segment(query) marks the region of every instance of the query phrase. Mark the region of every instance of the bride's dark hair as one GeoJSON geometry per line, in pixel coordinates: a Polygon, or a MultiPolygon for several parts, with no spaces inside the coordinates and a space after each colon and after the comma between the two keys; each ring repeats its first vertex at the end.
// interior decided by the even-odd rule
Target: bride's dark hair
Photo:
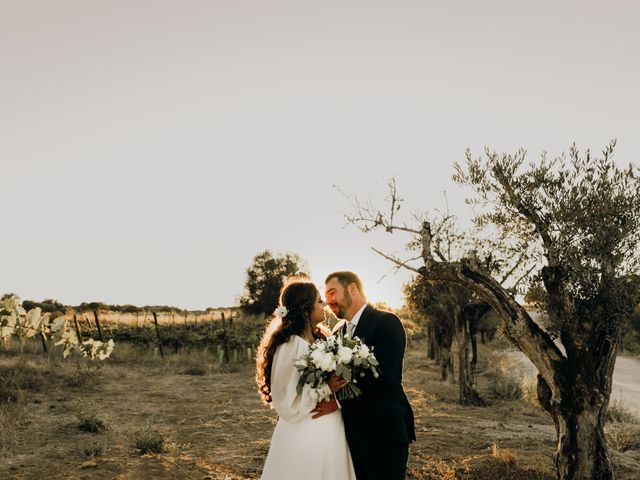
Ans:
{"type": "MultiPolygon", "coordinates": [[[[279,306],[285,306],[288,312],[284,318],[274,317],[267,326],[257,350],[256,361],[256,381],[258,385],[258,390],[264,402],[268,404],[272,401],[271,394],[271,369],[275,352],[278,346],[287,342],[292,335],[302,335],[309,320],[305,313],[310,314],[319,296],[318,288],[306,278],[297,277],[287,281],[283,286],[280,293],[279,306]]],[[[314,329],[313,334],[314,338],[324,337],[320,330],[314,329]]]]}

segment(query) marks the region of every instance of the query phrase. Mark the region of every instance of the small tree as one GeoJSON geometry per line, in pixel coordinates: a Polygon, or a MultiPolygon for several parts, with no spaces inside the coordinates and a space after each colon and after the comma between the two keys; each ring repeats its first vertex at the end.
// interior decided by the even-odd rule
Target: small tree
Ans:
{"type": "Polygon", "coordinates": [[[289,253],[274,256],[269,249],[257,255],[246,272],[245,293],[239,300],[240,306],[245,313],[261,315],[270,315],[277,307],[280,291],[286,278],[292,276],[308,275],[306,264],[297,254],[289,253]]]}

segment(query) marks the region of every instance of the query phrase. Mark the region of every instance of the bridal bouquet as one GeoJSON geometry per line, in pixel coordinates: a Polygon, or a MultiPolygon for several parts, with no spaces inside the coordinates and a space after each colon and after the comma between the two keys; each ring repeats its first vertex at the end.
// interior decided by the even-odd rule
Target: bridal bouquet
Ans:
{"type": "Polygon", "coordinates": [[[337,335],[324,340],[318,340],[311,345],[305,355],[295,360],[294,364],[301,374],[297,387],[297,391],[299,395],[307,388],[311,396],[319,401],[325,400],[330,397],[331,391],[328,386],[328,379],[333,372],[344,379],[349,381],[346,386],[336,392],[336,397],[340,400],[354,398],[362,393],[357,384],[357,379],[364,376],[366,371],[370,370],[375,379],[379,377],[378,363],[371,349],[358,337],[348,338],[342,335],[337,335]]]}

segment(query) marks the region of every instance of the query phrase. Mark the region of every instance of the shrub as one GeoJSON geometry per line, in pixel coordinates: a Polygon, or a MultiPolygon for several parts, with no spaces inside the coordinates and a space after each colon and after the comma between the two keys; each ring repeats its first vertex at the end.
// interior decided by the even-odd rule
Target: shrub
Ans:
{"type": "Polygon", "coordinates": [[[499,448],[495,442],[494,442],[491,447],[492,452],[492,456],[502,462],[507,464],[514,465],[516,462],[516,456],[511,451],[507,449],[503,449],[499,448]]]}
{"type": "Polygon", "coordinates": [[[181,372],[186,375],[202,376],[206,375],[207,371],[206,367],[205,367],[201,365],[193,365],[186,368],[181,372]]]}
{"type": "Polygon", "coordinates": [[[509,401],[518,400],[523,398],[523,391],[520,382],[507,378],[495,378],[490,381],[489,386],[489,392],[493,399],[509,401]]]}
{"type": "Polygon", "coordinates": [[[164,436],[160,433],[151,431],[147,428],[136,435],[134,441],[134,448],[138,450],[142,454],[152,453],[157,454],[164,452],[164,436]]]}
{"type": "Polygon", "coordinates": [[[106,430],[106,425],[104,421],[98,418],[94,414],[90,414],[85,416],[81,416],[77,425],[77,428],[82,431],[94,433],[100,433],[106,430]]]}
{"type": "Polygon", "coordinates": [[[534,376],[534,378],[529,378],[521,380],[522,395],[522,399],[527,403],[535,407],[542,408],[538,399],[537,392],[537,380],[534,376]]]}
{"type": "Polygon", "coordinates": [[[20,437],[18,424],[20,420],[24,415],[24,406],[19,404],[14,405],[4,404],[0,404],[0,457],[4,457],[14,446],[20,437]]]}
{"type": "Polygon", "coordinates": [[[630,410],[625,406],[621,399],[617,399],[610,403],[606,411],[605,420],[606,422],[629,423],[640,423],[640,419],[630,410]]]}
{"type": "Polygon", "coordinates": [[[17,403],[21,398],[21,394],[19,390],[12,386],[5,384],[0,378],[0,404],[7,403],[17,403]]]}
{"type": "Polygon", "coordinates": [[[84,456],[90,458],[94,458],[102,454],[102,450],[103,450],[101,445],[93,444],[94,445],[89,445],[84,447],[83,452],[84,456]]]}
{"type": "Polygon", "coordinates": [[[96,367],[89,366],[83,369],[79,367],[71,376],[66,379],[65,383],[67,386],[85,388],[94,386],[98,384],[101,380],[99,368],[101,366],[96,367]]]}
{"type": "Polygon", "coordinates": [[[613,422],[605,425],[604,429],[607,442],[609,448],[620,452],[624,452],[633,449],[640,450],[640,427],[634,424],[618,422],[613,422]]]}
{"type": "Polygon", "coordinates": [[[0,386],[7,388],[12,388],[20,390],[31,390],[36,391],[41,389],[44,384],[44,377],[41,371],[25,363],[19,363],[12,366],[6,366],[0,367],[0,386]]]}
{"type": "Polygon", "coordinates": [[[0,404],[5,403],[16,403],[22,401],[25,397],[25,391],[37,391],[41,390],[44,384],[44,377],[41,371],[23,362],[10,366],[6,366],[0,367],[0,404]]]}

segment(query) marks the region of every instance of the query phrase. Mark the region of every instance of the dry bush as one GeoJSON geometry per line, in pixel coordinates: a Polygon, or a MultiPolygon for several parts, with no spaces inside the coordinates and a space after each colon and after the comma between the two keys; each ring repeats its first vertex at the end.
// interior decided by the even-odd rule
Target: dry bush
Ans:
{"type": "Polygon", "coordinates": [[[0,366],[0,386],[11,387],[22,390],[32,390],[37,391],[41,389],[45,382],[43,372],[39,369],[21,360],[13,365],[6,365],[0,366]]]}
{"type": "Polygon", "coordinates": [[[612,422],[605,425],[604,430],[607,442],[609,448],[620,452],[624,452],[630,450],[640,450],[640,426],[636,424],[619,422],[612,422]]]}
{"type": "Polygon", "coordinates": [[[494,378],[489,381],[488,390],[491,397],[498,400],[511,401],[519,400],[523,398],[523,393],[521,385],[521,382],[507,378],[494,378]]]}
{"type": "Polygon", "coordinates": [[[542,409],[542,407],[539,402],[537,394],[537,378],[526,378],[521,381],[522,399],[528,404],[537,408],[542,409]]]}
{"type": "Polygon", "coordinates": [[[455,480],[459,478],[458,473],[465,471],[463,466],[459,464],[454,460],[447,461],[440,459],[430,458],[426,460],[426,464],[408,469],[408,478],[413,479],[413,478],[423,480],[455,480]]]}
{"type": "Polygon", "coordinates": [[[91,414],[80,416],[78,420],[77,428],[82,431],[93,433],[100,433],[106,431],[106,425],[104,421],[98,418],[95,414],[91,413],[91,414]]]}
{"type": "Polygon", "coordinates": [[[79,365],[76,371],[68,377],[64,382],[66,386],[85,389],[99,385],[103,380],[100,368],[103,364],[89,364],[83,367],[79,365]]]}
{"type": "Polygon", "coordinates": [[[534,465],[526,464],[513,452],[508,449],[501,448],[494,442],[490,448],[492,453],[486,455],[472,456],[462,461],[466,468],[467,473],[458,478],[468,480],[484,480],[488,479],[495,480],[551,480],[555,479],[555,473],[543,465],[539,459],[534,465]]]}
{"type": "Polygon", "coordinates": [[[501,448],[494,442],[490,448],[490,453],[470,456],[459,460],[453,459],[444,460],[433,457],[428,458],[424,464],[409,469],[407,479],[418,480],[539,480],[555,480],[555,473],[550,468],[546,467],[540,459],[534,464],[524,464],[515,453],[508,449],[501,448]]]}
{"type": "Polygon", "coordinates": [[[12,365],[4,365],[0,366],[0,404],[5,403],[16,403],[25,401],[29,391],[41,391],[49,379],[45,377],[44,373],[39,369],[24,361],[20,360],[12,365]]]}
{"type": "Polygon", "coordinates": [[[12,449],[15,445],[18,438],[18,427],[19,419],[23,417],[24,413],[24,407],[19,404],[15,405],[11,404],[4,404],[0,403],[0,458],[5,457],[12,449]]]}
{"type": "Polygon", "coordinates": [[[606,412],[605,420],[606,422],[629,423],[637,424],[640,423],[640,418],[627,407],[621,399],[617,399],[612,402],[610,402],[606,412]]]}
{"type": "Polygon", "coordinates": [[[185,368],[182,372],[183,374],[188,375],[199,376],[203,376],[207,374],[207,369],[205,366],[201,365],[192,365],[190,366],[185,368]]]}
{"type": "Polygon", "coordinates": [[[93,459],[97,458],[96,457],[101,455],[103,451],[103,449],[102,445],[96,444],[88,444],[90,445],[86,445],[83,449],[83,455],[88,458],[93,459]]]}
{"type": "Polygon", "coordinates": [[[516,456],[511,451],[507,449],[503,449],[499,448],[495,442],[491,446],[492,453],[492,457],[506,464],[513,465],[516,463],[516,456]]]}
{"type": "Polygon", "coordinates": [[[134,439],[133,447],[141,453],[139,454],[158,454],[163,452],[165,448],[165,440],[163,435],[159,432],[151,430],[148,425],[145,429],[135,434],[134,439]]]}

